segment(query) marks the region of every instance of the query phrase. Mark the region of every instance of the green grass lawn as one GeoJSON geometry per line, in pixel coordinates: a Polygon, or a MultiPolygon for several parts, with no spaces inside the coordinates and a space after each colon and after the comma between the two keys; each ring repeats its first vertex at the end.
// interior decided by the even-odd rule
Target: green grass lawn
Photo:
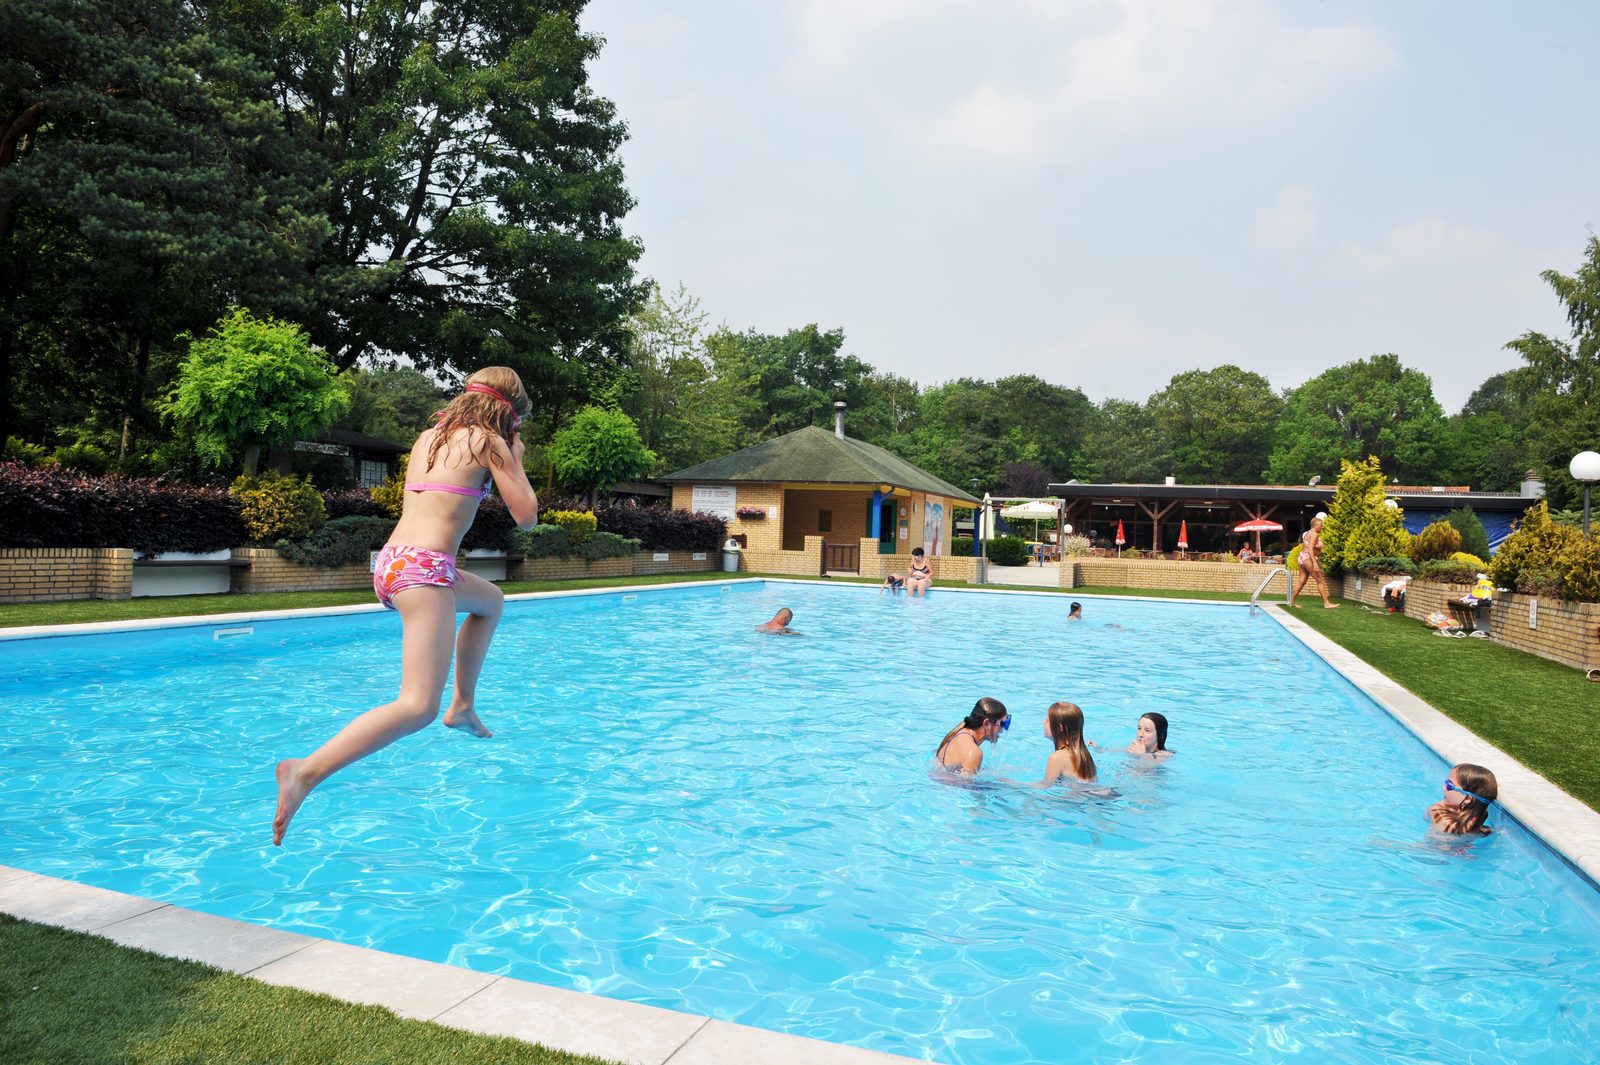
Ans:
{"type": "Polygon", "coordinates": [[[198,963],[172,959],[110,943],[97,937],[0,915],[0,1061],[10,1065],[200,1065],[399,1063],[406,1065],[452,1065],[490,1063],[513,1065],[604,1065],[601,1061],[502,1038],[473,1034],[425,1022],[402,1019],[379,1007],[349,1004],[324,996],[268,985],[198,963]]]}
{"type": "Polygon", "coordinates": [[[1299,619],[1347,649],[1419,697],[1595,809],[1600,810],[1600,761],[1593,757],[1589,741],[1600,709],[1600,685],[1588,682],[1581,671],[1482,639],[1442,639],[1418,621],[1366,608],[1346,599],[1341,609],[1329,612],[1313,599],[1294,612],[1299,619]]]}

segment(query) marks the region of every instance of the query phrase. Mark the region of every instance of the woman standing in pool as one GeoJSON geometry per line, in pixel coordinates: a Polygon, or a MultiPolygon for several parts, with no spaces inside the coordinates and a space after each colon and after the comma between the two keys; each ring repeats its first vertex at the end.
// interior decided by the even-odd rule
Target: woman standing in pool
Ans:
{"type": "Polygon", "coordinates": [[[1136,737],[1127,749],[1128,753],[1150,758],[1157,761],[1166,759],[1174,753],[1166,749],[1165,744],[1168,731],[1168,722],[1164,715],[1157,712],[1146,712],[1138,721],[1136,737]]]}
{"type": "Polygon", "coordinates": [[[1454,766],[1444,783],[1444,795],[1441,801],[1430,806],[1427,812],[1434,830],[1445,834],[1468,835],[1488,835],[1492,831],[1486,824],[1490,806],[1498,799],[1498,783],[1492,771],[1476,764],[1464,763],[1454,766]]]}
{"type": "Polygon", "coordinates": [[[946,734],[936,751],[935,760],[940,767],[948,771],[975,775],[981,766],[983,758],[980,745],[984,742],[994,743],[1004,731],[1009,729],[1011,718],[1004,705],[998,699],[983,697],[978,700],[973,709],[962,722],[946,734]]]}
{"type": "Polygon", "coordinates": [[[1064,778],[1093,782],[1097,777],[1096,765],[1084,741],[1083,732],[1084,714],[1076,704],[1062,701],[1049,706],[1045,721],[1045,733],[1052,739],[1055,749],[1047,761],[1043,783],[1047,785],[1064,778]]]}
{"type": "Polygon", "coordinates": [[[1309,529],[1302,536],[1302,543],[1297,563],[1301,571],[1299,584],[1291,598],[1291,605],[1297,605],[1292,601],[1297,599],[1309,580],[1314,579],[1316,583],[1325,608],[1334,609],[1339,606],[1329,600],[1328,589],[1321,562],[1321,531],[1326,515],[1320,512],[1314,516],[1309,529]]]}
{"type": "Polygon", "coordinates": [[[308,757],[284,759],[277,764],[278,805],[273,825],[274,844],[280,846],[288,826],[308,793],[333,773],[432,722],[438,714],[446,677],[455,662],[454,694],[443,719],[446,725],[479,737],[491,736],[474,709],[475,689],[489,645],[502,613],[504,596],[490,581],[456,569],[457,550],[493,480],[519,528],[529,529],[537,522],[538,500],[522,466],[524,446],[517,429],[532,406],[516,372],[506,367],[487,367],[469,376],[464,391],[439,413],[436,425],[422,433],[412,449],[401,517],[377,560],[373,581],[377,600],[400,614],[403,626],[401,687],[396,700],[363,713],[308,757]],[[456,633],[456,614],[468,614],[456,633]]]}

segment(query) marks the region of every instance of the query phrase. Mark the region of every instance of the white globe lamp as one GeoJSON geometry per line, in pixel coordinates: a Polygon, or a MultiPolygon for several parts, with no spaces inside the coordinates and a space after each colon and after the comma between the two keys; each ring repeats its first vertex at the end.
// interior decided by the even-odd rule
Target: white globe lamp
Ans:
{"type": "Polygon", "coordinates": [[[1600,481],[1600,453],[1593,451],[1584,451],[1573,457],[1569,465],[1569,471],[1573,479],[1583,484],[1584,488],[1583,530],[1586,537],[1589,531],[1590,499],[1591,488],[1594,482],[1600,481]]]}

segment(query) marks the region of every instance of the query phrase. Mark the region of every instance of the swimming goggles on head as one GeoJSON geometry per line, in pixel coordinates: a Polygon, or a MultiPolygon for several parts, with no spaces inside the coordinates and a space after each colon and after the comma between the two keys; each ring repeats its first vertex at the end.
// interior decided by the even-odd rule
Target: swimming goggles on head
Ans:
{"type": "Polygon", "coordinates": [[[1446,791],[1454,791],[1477,801],[1482,805],[1487,806],[1491,804],[1494,800],[1487,799],[1473,793],[1457,785],[1453,780],[1446,778],[1444,785],[1446,791]]]}
{"type": "Polygon", "coordinates": [[[521,416],[517,414],[515,407],[507,397],[499,391],[489,386],[478,383],[471,383],[466,385],[464,391],[468,393],[475,393],[488,395],[496,399],[506,406],[511,411],[513,422],[512,426],[514,430],[520,428],[522,421],[521,416]]]}

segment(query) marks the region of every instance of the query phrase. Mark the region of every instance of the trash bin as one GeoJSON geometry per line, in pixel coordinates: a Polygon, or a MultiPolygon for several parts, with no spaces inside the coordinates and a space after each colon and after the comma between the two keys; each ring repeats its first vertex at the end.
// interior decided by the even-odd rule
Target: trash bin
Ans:
{"type": "Polygon", "coordinates": [[[739,571],[739,559],[741,548],[737,540],[730,538],[723,547],[723,571],[732,573],[739,571]]]}

